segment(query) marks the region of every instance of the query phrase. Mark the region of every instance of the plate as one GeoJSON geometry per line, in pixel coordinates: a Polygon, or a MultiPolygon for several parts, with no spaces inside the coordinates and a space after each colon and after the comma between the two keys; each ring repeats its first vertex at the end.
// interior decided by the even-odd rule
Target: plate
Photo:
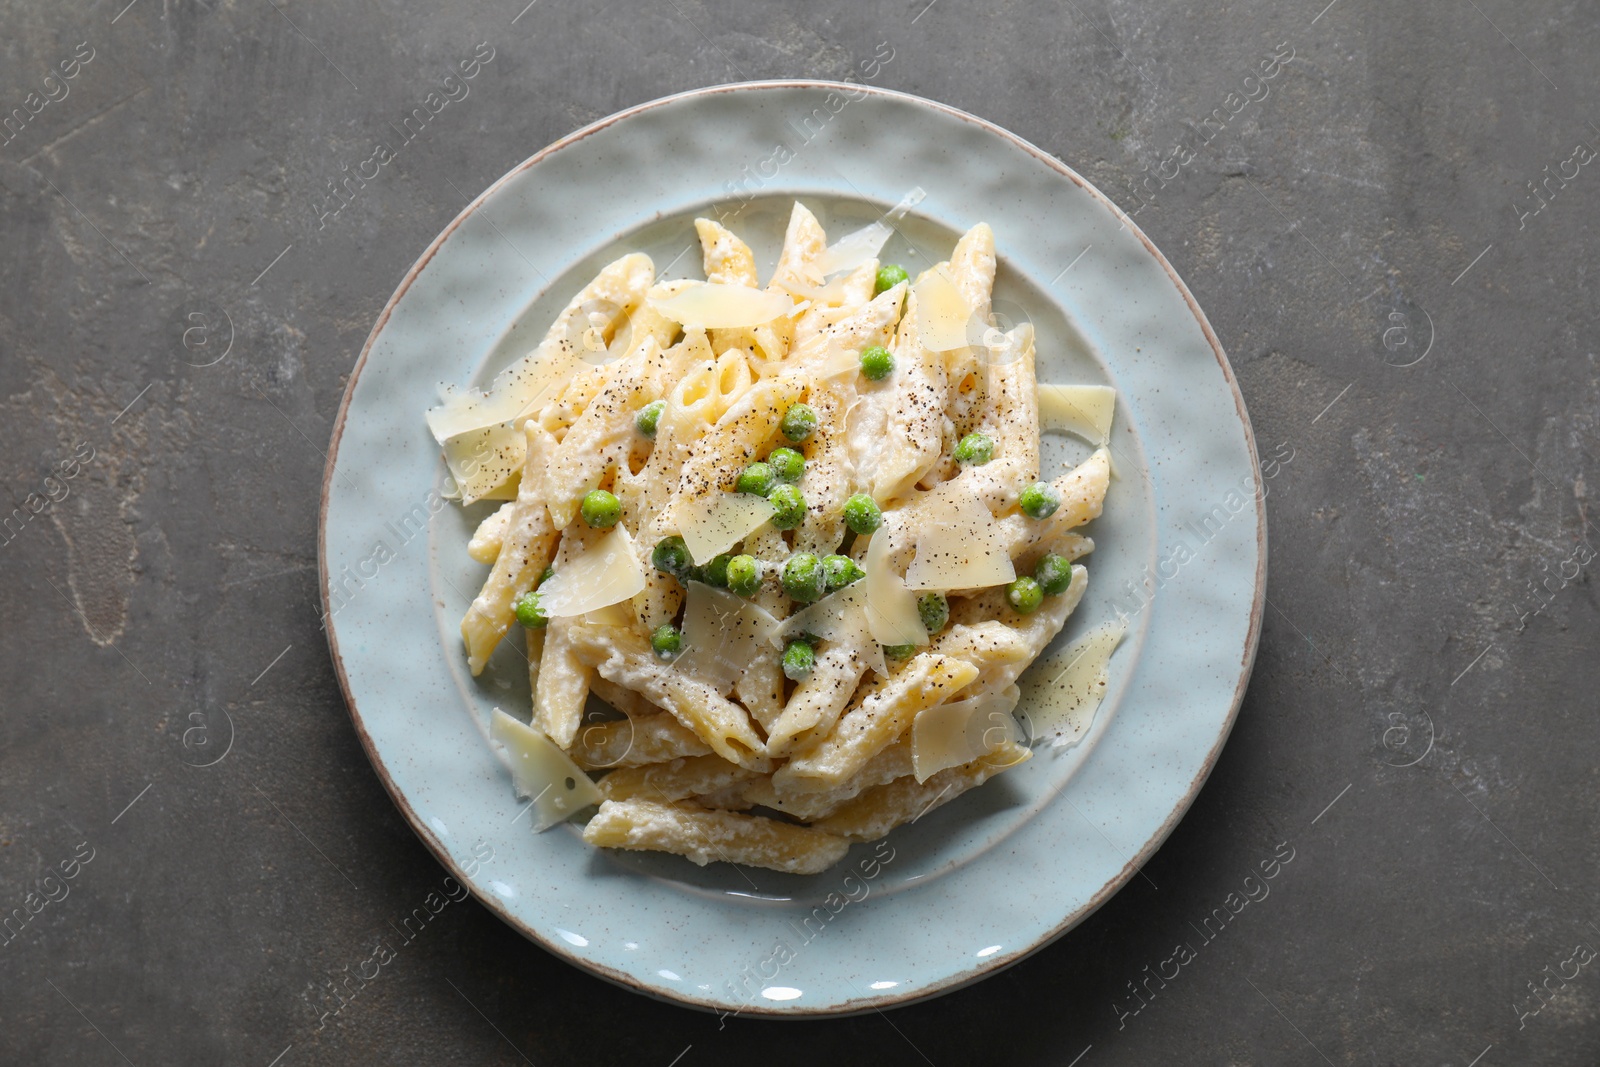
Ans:
{"type": "MultiPolygon", "coordinates": [[[[766,1015],[841,1014],[905,1003],[972,983],[1041,948],[1101,905],[1149,858],[1192,802],[1227,737],[1255,656],[1264,594],[1266,540],[1262,484],[1247,415],[1224,353],[1187,287],[1128,216],[1052,156],[988,122],[924,99],[849,83],[776,82],[713,87],[644,104],[587,127],[533,156],[484,192],[423,252],[381,314],[351,377],[334,429],[323,490],[319,553],[326,631],[355,727],[382,782],[426,845],[492,912],[552,952],[630,989],[711,1010],[766,1015]],[[1040,381],[1112,384],[1119,395],[1112,440],[1115,475],[1104,514],[1091,525],[1090,588],[1059,642],[1123,612],[1129,634],[1111,662],[1108,696],[1081,744],[1052,750],[871,845],[858,845],[833,872],[806,877],[587,847],[571,823],[536,836],[486,740],[490,709],[527,707],[526,668],[511,636],[478,680],[468,674],[457,625],[485,570],[466,557],[467,536],[492,503],[462,509],[443,500],[445,468],[421,417],[444,383],[483,383],[536,342],[557,310],[603,263],[630,249],[650,253],[664,278],[699,275],[693,217],[716,215],[752,245],[764,277],[774,262],[791,201],[802,199],[836,237],[886,212],[909,195],[917,200],[882,255],[916,271],[946,256],[959,233],[982,220],[997,237],[996,325],[1035,324],[1040,381]]],[[[1053,434],[1044,442],[1047,472],[1088,452],[1053,434]]]]}

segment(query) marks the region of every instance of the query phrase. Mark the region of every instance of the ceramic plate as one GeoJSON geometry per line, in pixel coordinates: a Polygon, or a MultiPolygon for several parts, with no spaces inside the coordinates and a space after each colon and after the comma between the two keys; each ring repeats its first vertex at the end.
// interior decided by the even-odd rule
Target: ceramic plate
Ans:
{"type": "MultiPolygon", "coordinates": [[[[381,779],[428,848],[509,926],[583,968],[643,993],[712,1009],[774,1015],[845,1013],[909,1002],[971,983],[1037,950],[1100,906],[1152,855],[1194,798],[1229,732],[1254,658],[1264,591],[1266,533],[1255,450],[1242,400],[1223,352],[1192,296],[1157,250],[1113,203],[1054,158],[991,123],[913,96],[850,85],[788,82],[722,86],[655,101],[598,122],[531,157],[475,200],[420,257],[380,316],[353,373],[335,426],[323,493],[320,556],[330,646],[356,728],[381,779]],[[996,325],[1035,324],[1040,381],[1112,384],[1119,394],[1112,440],[1115,474],[1104,514],[1091,525],[1090,590],[1059,641],[1124,612],[1129,634],[1111,662],[1109,692],[1087,737],[1072,749],[1039,748],[1035,759],[871,845],[858,845],[833,872],[806,877],[586,847],[572,823],[536,836],[486,740],[491,707],[527,708],[526,669],[513,634],[479,680],[468,675],[458,623],[485,572],[464,551],[472,529],[493,503],[465,509],[440,501],[445,469],[422,418],[442,382],[481,384],[538,340],[560,306],[605,262],[631,249],[650,253],[662,278],[700,276],[692,219],[716,214],[753,246],[764,277],[772,268],[792,200],[806,202],[835,238],[878,217],[919,187],[922,195],[882,254],[915,272],[947,256],[961,231],[987,220],[997,237],[996,325]]],[[[1088,448],[1052,434],[1045,439],[1046,472],[1087,456],[1088,448]]]]}

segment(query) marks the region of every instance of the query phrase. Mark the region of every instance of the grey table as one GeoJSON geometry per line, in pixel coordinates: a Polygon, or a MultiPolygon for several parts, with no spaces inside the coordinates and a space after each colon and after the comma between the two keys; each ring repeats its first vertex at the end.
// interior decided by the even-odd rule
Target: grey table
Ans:
{"type": "Polygon", "coordinates": [[[0,480],[6,495],[0,566],[0,1062],[22,1064],[603,1064],[832,1063],[1579,1064],[1600,1051],[1596,811],[1597,606],[1587,514],[1600,431],[1595,295],[1597,16],[1593,5],[1474,0],[1154,3],[1096,0],[795,5],[666,0],[635,5],[509,0],[407,6],[394,0],[108,0],[51,4],[0,4],[0,480]],[[1189,281],[1230,353],[1270,468],[1270,600],[1255,674],[1232,738],[1196,804],[1141,877],[1054,946],[976,987],[911,1008],[811,1024],[719,1019],[622,992],[545,954],[470,901],[451,904],[343,1013],[320,1028],[305,990],[361,960],[442,874],[388,800],[354,737],[318,626],[315,519],[329,426],[360,345],[405,268],[471,196],[545,143],[617,109],[682,89],[734,80],[848,75],[885,41],[894,55],[874,80],[984,115],[1060,156],[1127,208],[1189,281]],[[328,187],[482,42],[495,58],[354,201],[331,216],[328,187]],[[1265,897],[1242,897],[1247,873],[1291,853],[1265,897]]]}

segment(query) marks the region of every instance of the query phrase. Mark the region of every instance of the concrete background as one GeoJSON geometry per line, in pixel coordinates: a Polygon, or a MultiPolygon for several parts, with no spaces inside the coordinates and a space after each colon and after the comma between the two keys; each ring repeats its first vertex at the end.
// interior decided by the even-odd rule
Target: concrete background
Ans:
{"type": "Polygon", "coordinates": [[[0,113],[26,112],[0,148],[0,478],[6,506],[39,508],[0,547],[0,913],[54,895],[0,951],[0,1062],[22,1064],[818,1064],[1582,1064],[1600,1052],[1597,861],[1596,592],[1584,540],[1600,427],[1593,239],[1600,184],[1577,143],[1599,145],[1595,6],[1482,0],[1135,3],[1125,0],[779,4],[692,0],[599,4],[539,1],[96,0],[70,4],[0,3],[0,113]],[[1145,872],[1085,924],[1026,962],[971,989],[900,1011],[816,1024],[718,1020],[620,991],[546,955],[471,902],[450,906],[342,1016],[318,1033],[306,983],[363,958],[370,942],[442,877],[387,798],[354,738],[317,624],[315,529],[323,453],[348,370],[401,273],[470,196],[549,141],[615,110],[678,90],[743,79],[846,75],[883,40],[895,50],[876,82],[975,111],[1055,153],[1133,211],[1133,186],[1217,107],[1227,116],[1263,58],[1290,48],[1294,59],[1158,192],[1138,220],[1194,289],[1234,361],[1264,454],[1292,455],[1270,483],[1271,600],[1255,674],[1233,737],[1197,803],[1145,872]],[[315,227],[325,183],[481,41],[496,53],[472,87],[326,230],[315,227]],[[1295,852],[1266,899],[1250,906],[1135,1015],[1129,989],[1283,841],[1295,852]],[[223,741],[220,710],[234,729],[226,759],[197,769],[223,741]]]}

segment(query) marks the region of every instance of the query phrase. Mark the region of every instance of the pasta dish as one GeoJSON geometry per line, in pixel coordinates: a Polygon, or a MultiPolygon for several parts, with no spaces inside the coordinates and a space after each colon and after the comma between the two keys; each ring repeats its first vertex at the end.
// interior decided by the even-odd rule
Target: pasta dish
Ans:
{"type": "Polygon", "coordinates": [[[503,371],[486,390],[451,389],[427,417],[464,505],[501,500],[473,533],[467,552],[490,571],[460,624],[469,666],[478,675],[511,630],[522,630],[533,696],[530,721],[496,709],[490,734],[542,827],[588,812],[582,838],[594,846],[676,853],[702,865],[716,860],[808,875],[1031,757],[1015,714],[1029,670],[1085,595],[1092,541],[1075,530],[1100,514],[1109,483],[1110,388],[1038,384],[1031,324],[1003,332],[989,325],[996,241],[987,224],[973,226],[942,261],[914,277],[877,257],[891,229],[882,221],[830,244],[814,214],[795,203],[773,275],[762,284],[750,246],[717,221],[697,219],[705,281],[657,281],[651,259],[635,252],[612,262],[570,300],[535,350],[503,371]],[[1040,473],[1041,411],[1045,421],[1097,439],[1090,458],[1052,478],[1040,473]],[[592,695],[612,709],[602,721],[586,710],[592,695]]]}

